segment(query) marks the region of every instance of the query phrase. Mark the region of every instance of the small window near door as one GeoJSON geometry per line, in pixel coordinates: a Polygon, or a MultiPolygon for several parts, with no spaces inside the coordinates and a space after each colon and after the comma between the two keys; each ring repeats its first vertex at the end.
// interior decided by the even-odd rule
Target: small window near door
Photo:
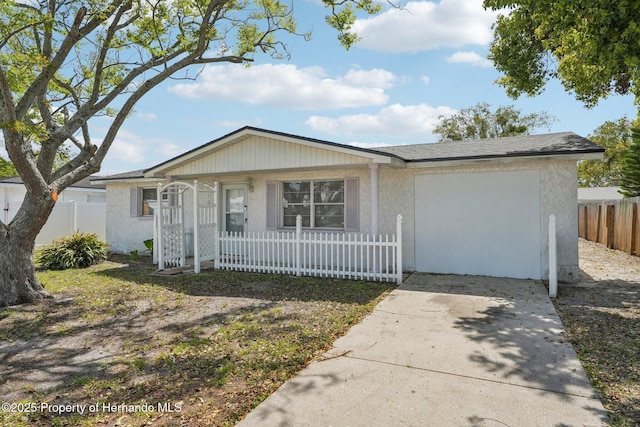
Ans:
{"type": "MultiPolygon", "coordinates": [[[[151,187],[146,188],[140,187],[131,187],[130,210],[131,216],[144,217],[152,217],[154,214],[154,207],[157,202],[157,188],[151,187]]],[[[167,201],[167,196],[165,193],[163,200],[167,201]]]]}
{"type": "Polygon", "coordinates": [[[141,194],[141,216],[153,216],[154,212],[153,206],[157,200],[157,189],[153,188],[143,188],[141,194]]]}

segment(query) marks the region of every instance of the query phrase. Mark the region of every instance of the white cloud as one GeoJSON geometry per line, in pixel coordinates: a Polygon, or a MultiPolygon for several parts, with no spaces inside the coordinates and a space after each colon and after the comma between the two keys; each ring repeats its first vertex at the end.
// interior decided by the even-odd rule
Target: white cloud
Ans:
{"type": "MultiPolygon", "coordinates": [[[[104,162],[112,167],[116,164],[120,167],[125,170],[135,169],[141,166],[147,167],[157,162],[159,158],[163,160],[177,155],[185,151],[184,150],[166,138],[146,138],[126,128],[121,128],[110,148],[104,162]]],[[[100,144],[103,141],[95,141],[100,144]]]]}
{"type": "Polygon", "coordinates": [[[424,104],[405,106],[398,104],[394,104],[380,110],[377,114],[367,114],[347,115],[336,118],[332,118],[324,116],[312,116],[304,123],[315,130],[338,135],[388,135],[396,137],[419,136],[430,136],[434,128],[439,121],[438,117],[442,115],[447,116],[455,113],[455,110],[445,106],[434,107],[424,104]]]}
{"type": "Polygon", "coordinates": [[[488,68],[493,66],[492,62],[486,58],[474,52],[467,52],[459,51],[448,57],[446,59],[448,63],[467,63],[477,67],[488,68]]]}
{"type": "Polygon", "coordinates": [[[415,52],[428,50],[444,47],[461,47],[468,44],[479,45],[487,45],[492,39],[491,25],[495,22],[498,12],[485,10],[482,5],[482,0],[442,0],[438,3],[427,1],[409,1],[404,8],[392,8],[382,14],[369,18],[357,20],[354,26],[354,30],[362,39],[357,46],[373,50],[388,52],[415,52]]]}
{"type": "Polygon", "coordinates": [[[147,122],[152,122],[156,120],[157,118],[156,114],[152,113],[142,113],[138,112],[137,114],[136,112],[136,117],[141,120],[147,122]]]}
{"type": "Polygon", "coordinates": [[[256,65],[248,68],[238,64],[206,66],[196,82],[178,84],[170,88],[170,91],[184,97],[233,101],[287,108],[318,110],[359,107],[385,104],[389,98],[384,90],[392,87],[397,78],[390,72],[380,69],[365,70],[351,69],[343,76],[329,79],[321,67],[300,68],[290,64],[270,64],[256,65]]]}
{"type": "Polygon", "coordinates": [[[155,153],[163,157],[167,158],[171,158],[175,157],[180,154],[182,154],[185,150],[177,145],[172,143],[164,143],[155,148],[155,153]]]}
{"type": "Polygon", "coordinates": [[[430,78],[427,76],[422,76],[421,78],[422,82],[426,85],[428,85],[430,81],[430,78]]]}

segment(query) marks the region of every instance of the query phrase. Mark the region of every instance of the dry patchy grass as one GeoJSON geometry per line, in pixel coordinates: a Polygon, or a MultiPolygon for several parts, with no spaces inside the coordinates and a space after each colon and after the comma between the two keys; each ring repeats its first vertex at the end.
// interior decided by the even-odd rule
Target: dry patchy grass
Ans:
{"type": "Polygon", "coordinates": [[[611,426],[626,427],[640,426],[640,258],[590,242],[580,240],[580,265],[582,274],[580,284],[576,285],[561,286],[558,297],[554,303],[564,325],[566,335],[573,345],[583,366],[609,414],[611,426]]]}
{"type": "Polygon", "coordinates": [[[145,262],[131,262],[120,259],[119,263],[111,261],[84,270],[42,271],[38,277],[60,301],[6,308],[0,312],[0,394],[16,411],[0,411],[0,424],[13,426],[90,425],[232,425],[315,357],[329,348],[332,342],[365,316],[391,289],[390,285],[328,279],[297,278],[289,276],[216,272],[168,277],[152,275],[153,267],[145,262]],[[76,407],[64,414],[51,413],[49,408],[61,409],[73,404],[86,406],[82,416],[76,407]]]}

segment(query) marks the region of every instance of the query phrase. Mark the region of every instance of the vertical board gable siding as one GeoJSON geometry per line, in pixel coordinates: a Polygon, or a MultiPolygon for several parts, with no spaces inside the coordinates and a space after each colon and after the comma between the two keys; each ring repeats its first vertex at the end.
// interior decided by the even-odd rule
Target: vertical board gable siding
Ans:
{"type": "Polygon", "coordinates": [[[227,146],[202,157],[194,159],[185,164],[164,173],[168,175],[196,175],[237,172],[249,172],[259,170],[324,167],[350,165],[366,164],[371,160],[368,158],[329,150],[321,148],[261,137],[252,137],[227,146]]]}

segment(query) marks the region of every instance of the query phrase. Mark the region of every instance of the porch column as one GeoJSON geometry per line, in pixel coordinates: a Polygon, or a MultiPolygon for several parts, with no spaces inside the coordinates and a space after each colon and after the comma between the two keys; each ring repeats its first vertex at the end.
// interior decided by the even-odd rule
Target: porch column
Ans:
{"type": "Polygon", "coordinates": [[[379,235],[379,165],[375,163],[369,163],[370,173],[371,188],[370,207],[370,216],[371,220],[370,233],[374,235],[379,235]]]}

